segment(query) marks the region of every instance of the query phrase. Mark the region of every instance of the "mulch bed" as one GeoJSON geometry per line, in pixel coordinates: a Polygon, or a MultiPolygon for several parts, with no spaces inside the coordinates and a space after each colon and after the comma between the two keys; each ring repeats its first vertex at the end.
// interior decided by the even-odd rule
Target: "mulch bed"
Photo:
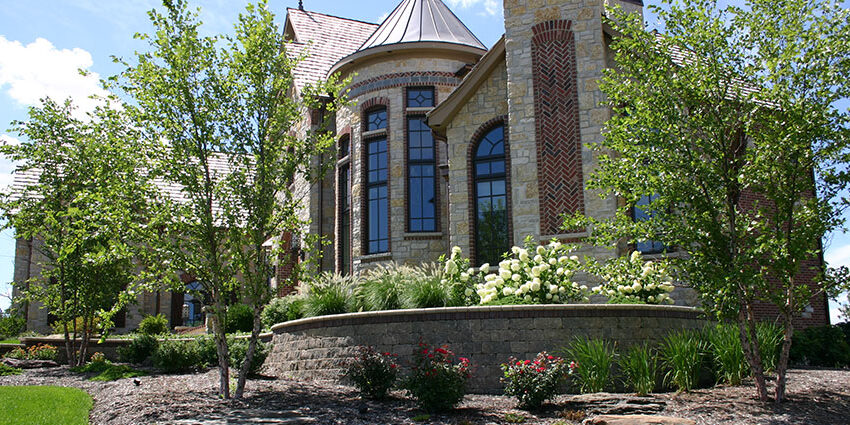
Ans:
{"type": "Polygon", "coordinates": [[[339,385],[283,379],[251,379],[244,400],[221,400],[215,394],[218,384],[217,370],[195,374],[173,375],[154,375],[111,382],[89,382],[87,376],[70,372],[67,367],[25,370],[23,375],[0,377],[0,385],[55,385],[81,388],[93,396],[95,404],[91,417],[92,424],[216,424],[239,423],[294,424],[403,424],[426,423],[451,424],[504,424],[507,413],[524,416],[527,424],[580,423],[584,417],[604,413],[621,413],[630,409],[643,409],[663,415],[693,419],[699,424],[831,424],[850,423],[850,370],[793,370],[789,372],[788,401],[779,405],[758,403],[752,386],[729,387],[721,386],[685,394],[660,394],[647,397],[636,397],[626,394],[601,394],[578,396],[561,396],[538,412],[517,411],[515,400],[504,396],[468,395],[458,409],[448,415],[433,415],[425,421],[416,422],[412,419],[422,414],[401,392],[394,392],[389,400],[382,402],[362,401],[353,388],[339,385]]]}

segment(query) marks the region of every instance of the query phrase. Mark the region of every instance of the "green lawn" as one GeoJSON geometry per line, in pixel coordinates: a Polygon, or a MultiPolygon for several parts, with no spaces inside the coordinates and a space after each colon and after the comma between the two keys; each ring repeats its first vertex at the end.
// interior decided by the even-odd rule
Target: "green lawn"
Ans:
{"type": "Polygon", "coordinates": [[[81,390],[72,388],[41,386],[1,386],[0,391],[0,425],[39,425],[60,424],[67,425],[88,424],[89,413],[93,405],[93,400],[88,394],[81,390]]]}
{"type": "Polygon", "coordinates": [[[0,340],[0,344],[20,344],[20,340],[16,338],[7,338],[9,339],[0,340]]]}

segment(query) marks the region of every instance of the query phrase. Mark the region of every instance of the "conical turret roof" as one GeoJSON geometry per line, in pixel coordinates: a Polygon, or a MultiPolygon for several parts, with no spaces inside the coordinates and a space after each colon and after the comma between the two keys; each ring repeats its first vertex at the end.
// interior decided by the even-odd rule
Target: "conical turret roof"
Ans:
{"type": "Polygon", "coordinates": [[[359,51],[376,47],[401,43],[422,42],[441,42],[465,45],[485,50],[487,49],[480,41],[441,0],[403,0],[368,40],[360,47],[359,51]]]}

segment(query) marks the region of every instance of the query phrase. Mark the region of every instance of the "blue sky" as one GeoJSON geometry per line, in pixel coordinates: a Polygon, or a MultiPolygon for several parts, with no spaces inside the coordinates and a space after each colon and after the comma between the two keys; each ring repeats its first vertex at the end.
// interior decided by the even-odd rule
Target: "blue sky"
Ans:
{"type": "MultiPolygon", "coordinates": [[[[86,97],[92,93],[101,93],[97,79],[118,73],[121,69],[111,61],[111,56],[130,58],[135,50],[144,50],[147,46],[132,37],[135,32],[149,32],[150,26],[146,12],[160,4],[159,0],[31,0],[25,1],[1,0],[0,7],[0,138],[14,141],[15,135],[7,131],[10,121],[26,119],[27,107],[38,104],[38,99],[46,95],[56,99],[72,97],[84,108],[92,107],[86,97]],[[78,67],[92,72],[88,78],[78,75],[78,67]]],[[[466,25],[489,47],[503,34],[502,0],[444,0],[466,25]]],[[[304,0],[305,9],[379,24],[393,9],[400,0],[370,0],[366,2],[334,0],[304,0]]],[[[244,9],[247,0],[195,0],[193,4],[200,6],[205,30],[211,33],[229,32],[238,13],[244,9]]],[[[13,232],[7,230],[0,234],[0,294],[7,293],[12,279],[15,249],[13,232]]],[[[828,238],[826,258],[831,264],[850,265],[850,235],[841,232],[828,238]]],[[[282,26],[287,7],[298,7],[298,0],[270,0],[270,6],[282,26]]],[[[0,187],[10,183],[13,164],[0,157],[0,187]]],[[[0,308],[7,309],[8,301],[0,297],[0,308]]],[[[654,18],[648,15],[647,22],[653,24],[654,18]]]]}

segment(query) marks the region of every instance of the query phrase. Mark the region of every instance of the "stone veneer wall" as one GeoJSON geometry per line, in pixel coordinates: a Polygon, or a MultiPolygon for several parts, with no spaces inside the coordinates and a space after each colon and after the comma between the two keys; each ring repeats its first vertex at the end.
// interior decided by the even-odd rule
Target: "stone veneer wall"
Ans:
{"type": "Polygon", "coordinates": [[[543,350],[553,352],[563,347],[575,336],[605,338],[616,342],[620,348],[644,341],[657,342],[670,331],[700,328],[709,323],[701,318],[701,310],[685,307],[641,305],[583,305],[540,305],[438,308],[357,313],[309,318],[275,325],[272,329],[273,347],[265,365],[265,373],[288,378],[337,381],[345,363],[356,353],[358,346],[374,346],[377,350],[397,353],[403,366],[410,364],[413,352],[420,340],[430,344],[447,344],[459,356],[468,357],[475,367],[468,390],[473,393],[501,393],[503,388],[499,380],[502,373],[498,366],[510,357],[531,358],[543,350]]]}

